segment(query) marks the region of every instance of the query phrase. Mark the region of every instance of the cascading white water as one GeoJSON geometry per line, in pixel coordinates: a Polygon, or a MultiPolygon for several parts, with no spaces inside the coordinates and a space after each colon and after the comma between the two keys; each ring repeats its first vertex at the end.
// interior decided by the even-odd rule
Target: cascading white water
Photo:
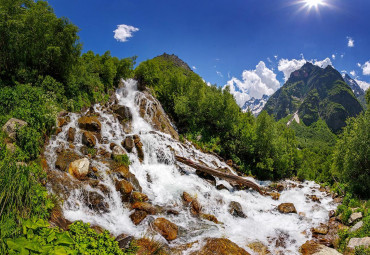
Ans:
{"type": "MultiPolygon", "coordinates": [[[[123,105],[129,108],[132,114],[132,134],[139,134],[143,144],[144,154],[144,161],[140,162],[134,149],[132,153],[128,153],[131,162],[130,170],[137,178],[142,188],[142,192],[148,195],[149,199],[153,205],[166,206],[179,211],[179,215],[157,215],[148,217],[136,227],[130,220],[130,208],[121,202],[120,194],[115,189],[114,180],[109,171],[109,167],[98,159],[90,159],[90,164],[98,169],[99,181],[109,188],[109,195],[103,193],[98,189],[85,185],[84,189],[97,192],[105,198],[105,202],[109,205],[108,212],[98,213],[90,209],[82,200],[81,190],[74,190],[63,206],[64,216],[71,221],[80,220],[101,226],[115,235],[124,233],[138,237],[143,236],[148,230],[147,222],[156,217],[164,217],[177,225],[180,229],[178,238],[170,243],[171,246],[201,240],[206,237],[224,237],[229,239],[253,254],[247,246],[250,242],[259,241],[266,245],[273,253],[284,250],[283,254],[298,254],[299,247],[310,238],[310,233],[304,234],[303,232],[328,220],[328,212],[336,208],[330,196],[323,192],[318,191],[318,185],[313,182],[302,183],[300,188],[296,187],[283,191],[278,201],[253,191],[235,191],[227,181],[216,179],[218,184],[224,184],[229,190],[217,190],[215,186],[197,176],[194,169],[181,164],[182,172],[175,163],[174,153],[197,162],[201,162],[213,168],[230,168],[215,156],[203,153],[196,149],[189,142],[181,143],[173,139],[167,134],[154,130],[150,124],[140,116],[139,107],[142,93],[136,90],[136,80],[126,80],[124,88],[117,90],[116,95],[119,105],[123,105]],[[184,191],[197,198],[203,208],[203,212],[214,215],[223,224],[218,224],[192,216],[189,210],[183,207],[181,198],[184,191]],[[282,214],[276,210],[277,205],[285,202],[289,202],[294,204],[298,212],[302,212],[306,216],[300,216],[296,214],[282,214]],[[228,206],[231,201],[239,202],[247,218],[238,218],[231,215],[228,211],[228,206]],[[286,242],[286,247],[276,247],[275,240],[283,235],[286,242]],[[320,205],[306,198],[307,194],[317,196],[321,201],[320,205]]],[[[94,109],[99,116],[99,120],[102,124],[101,143],[97,142],[96,147],[110,152],[109,143],[121,144],[126,135],[118,120],[103,107],[95,104],[94,109]]],[[[54,169],[58,148],[70,146],[65,138],[70,127],[76,128],[75,151],[80,154],[82,132],[78,127],[77,121],[80,115],[70,112],[71,121],[65,126],[59,134],[51,138],[45,153],[50,168],[54,169]]],[[[156,236],[165,243],[165,239],[158,235],[156,236]]],[[[192,249],[198,248],[201,242],[196,245],[192,249]]]]}

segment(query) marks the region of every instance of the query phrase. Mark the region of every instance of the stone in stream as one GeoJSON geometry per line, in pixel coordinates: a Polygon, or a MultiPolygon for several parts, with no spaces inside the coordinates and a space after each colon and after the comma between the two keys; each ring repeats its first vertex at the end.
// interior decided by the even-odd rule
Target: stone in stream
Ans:
{"type": "Polygon", "coordinates": [[[113,159],[120,156],[126,155],[126,154],[125,150],[120,147],[121,146],[115,145],[112,150],[112,155],[113,159]]]}
{"type": "Polygon", "coordinates": [[[89,208],[95,211],[102,212],[108,212],[109,206],[109,205],[105,200],[104,196],[100,195],[98,192],[92,191],[91,192],[83,190],[83,196],[84,202],[89,208]]]}
{"type": "Polygon", "coordinates": [[[76,130],[75,128],[71,127],[68,129],[67,137],[67,141],[71,142],[73,143],[75,138],[76,130]]]}
{"type": "Polygon", "coordinates": [[[178,228],[175,224],[164,218],[157,218],[152,224],[155,231],[156,231],[164,237],[167,241],[171,241],[177,238],[178,232],[178,228]]]}
{"type": "Polygon", "coordinates": [[[96,143],[96,141],[95,137],[92,133],[88,131],[84,131],[82,135],[82,143],[87,146],[93,148],[91,147],[95,147],[96,143]]]}
{"type": "Polygon", "coordinates": [[[89,169],[89,161],[87,158],[83,158],[83,159],[76,160],[71,163],[70,164],[68,170],[69,173],[76,178],[80,180],[85,179],[88,173],[89,169]]]}
{"type": "Polygon", "coordinates": [[[82,116],[78,121],[79,127],[82,129],[93,132],[97,132],[100,133],[101,129],[101,124],[97,117],[95,116],[82,116]]]}
{"type": "Polygon", "coordinates": [[[261,255],[269,255],[272,253],[269,251],[267,246],[260,242],[254,242],[247,245],[247,246],[255,252],[256,254],[261,255]]]}
{"type": "Polygon", "coordinates": [[[120,122],[124,122],[132,120],[132,114],[129,108],[129,107],[121,105],[114,105],[112,106],[112,110],[116,115],[117,117],[120,122]]]}
{"type": "Polygon", "coordinates": [[[200,215],[199,215],[201,219],[205,219],[206,220],[211,221],[217,224],[219,223],[218,219],[213,215],[209,214],[200,213],[200,215]]]}
{"type": "Polygon", "coordinates": [[[297,213],[296,209],[294,205],[295,204],[289,203],[283,203],[278,206],[279,213],[280,212],[285,214],[292,213],[297,213]]]}
{"type": "Polygon", "coordinates": [[[144,202],[148,201],[148,196],[146,194],[139,192],[135,191],[131,193],[130,201],[133,203],[136,202],[144,202]]]}
{"type": "Polygon", "coordinates": [[[122,143],[122,145],[128,152],[132,152],[132,150],[135,146],[134,140],[132,136],[127,136],[122,143]]]}
{"type": "Polygon", "coordinates": [[[64,150],[58,153],[57,154],[57,159],[55,165],[56,168],[60,170],[65,171],[68,169],[70,163],[81,158],[78,154],[72,151],[68,151],[64,150]]]}
{"type": "Polygon", "coordinates": [[[141,163],[144,159],[144,152],[142,146],[143,148],[143,144],[142,144],[139,136],[138,135],[134,135],[133,137],[134,139],[134,143],[137,151],[138,157],[141,163]]]}
{"type": "Polygon", "coordinates": [[[190,205],[191,209],[190,210],[193,215],[198,215],[201,211],[202,208],[198,201],[189,194],[187,192],[183,192],[183,197],[182,195],[183,200],[186,205],[190,205]]]}
{"type": "Polygon", "coordinates": [[[209,238],[205,240],[206,242],[204,246],[198,251],[191,253],[191,255],[208,255],[212,254],[223,255],[250,255],[248,252],[243,249],[233,242],[225,238],[209,238]]]}
{"type": "Polygon", "coordinates": [[[244,213],[242,209],[242,207],[239,203],[235,201],[231,201],[229,205],[229,209],[228,210],[230,214],[236,217],[246,218],[247,217],[244,213]]]}
{"type": "Polygon", "coordinates": [[[132,204],[131,203],[131,208],[134,209],[146,211],[148,214],[155,215],[157,213],[157,209],[151,204],[146,202],[136,202],[132,204]]]}
{"type": "Polygon", "coordinates": [[[136,210],[129,216],[133,223],[136,225],[140,224],[147,216],[149,214],[145,211],[141,210],[136,210]]]}
{"type": "Polygon", "coordinates": [[[216,186],[216,189],[219,190],[224,190],[222,189],[228,190],[228,189],[224,184],[220,184],[216,186]]]}
{"type": "Polygon", "coordinates": [[[312,233],[315,234],[326,235],[329,231],[329,227],[327,225],[323,224],[322,224],[318,227],[312,228],[312,233]]]}
{"type": "Polygon", "coordinates": [[[121,193],[121,197],[123,202],[128,202],[130,199],[131,192],[132,192],[134,188],[133,187],[131,183],[125,180],[121,180],[116,182],[116,190],[120,192],[121,193]]]}
{"type": "Polygon", "coordinates": [[[115,240],[116,241],[118,242],[118,246],[122,249],[126,249],[129,248],[130,243],[135,239],[133,238],[135,237],[124,234],[120,234],[122,235],[117,236],[115,240]]]}

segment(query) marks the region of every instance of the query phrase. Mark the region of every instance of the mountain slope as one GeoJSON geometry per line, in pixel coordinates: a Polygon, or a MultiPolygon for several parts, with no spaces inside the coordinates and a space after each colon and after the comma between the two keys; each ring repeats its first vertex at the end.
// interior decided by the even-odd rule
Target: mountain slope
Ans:
{"type": "Polygon", "coordinates": [[[258,116],[259,114],[262,110],[267,102],[269,98],[269,96],[267,95],[262,95],[264,96],[260,99],[257,99],[253,97],[245,102],[245,103],[242,108],[243,113],[244,112],[248,112],[246,111],[250,110],[254,116],[258,116]]]}
{"type": "Polygon", "coordinates": [[[344,81],[350,86],[354,94],[357,98],[364,108],[366,108],[365,91],[360,87],[356,81],[357,80],[352,79],[348,74],[344,74],[343,77],[344,81]]]}
{"type": "Polygon", "coordinates": [[[277,120],[285,117],[297,111],[300,118],[306,125],[310,125],[315,122],[321,117],[333,132],[339,132],[345,125],[345,120],[349,117],[357,116],[363,109],[363,108],[353,93],[351,89],[344,81],[340,73],[332,67],[329,66],[324,69],[307,62],[302,68],[292,73],[287,82],[274,94],[269,99],[264,108],[269,114],[273,114],[277,120]]]}

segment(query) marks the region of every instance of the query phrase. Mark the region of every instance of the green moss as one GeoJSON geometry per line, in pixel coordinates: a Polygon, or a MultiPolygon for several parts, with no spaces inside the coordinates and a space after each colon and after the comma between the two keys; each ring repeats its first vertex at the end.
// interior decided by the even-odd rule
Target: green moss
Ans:
{"type": "Polygon", "coordinates": [[[128,155],[124,154],[126,155],[120,155],[114,156],[114,160],[119,163],[123,165],[128,166],[130,165],[130,161],[128,155]]]}

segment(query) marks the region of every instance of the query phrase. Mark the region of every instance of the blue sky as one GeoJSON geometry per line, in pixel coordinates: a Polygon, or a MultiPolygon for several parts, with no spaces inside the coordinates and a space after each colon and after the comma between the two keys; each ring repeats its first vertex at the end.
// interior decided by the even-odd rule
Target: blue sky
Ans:
{"type": "MultiPolygon", "coordinates": [[[[115,56],[122,58],[137,55],[139,62],[152,58],[163,53],[176,54],[187,63],[208,82],[221,86],[233,83],[245,88],[244,92],[260,97],[262,92],[276,90],[276,80],[282,85],[284,80],[291,70],[300,66],[302,57],[324,66],[331,63],[337,70],[351,72],[360,81],[370,83],[370,24],[369,20],[370,0],[320,0],[324,3],[318,5],[318,11],[314,8],[304,8],[306,2],[302,0],[214,0],[210,1],[138,0],[50,0],[49,2],[58,16],[66,16],[81,29],[79,34],[84,46],[84,51],[92,50],[101,54],[108,50],[115,56]],[[124,43],[113,38],[118,25],[128,25],[120,30],[121,39],[127,39],[124,43]],[[125,29],[133,27],[132,37],[124,38],[125,29]],[[260,86],[264,87],[259,92],[253,91],[253,86],[260,86]],[[353,39],[353,46],[348,40],[353,39]]],[[[366,83],[361,84],[366,88],[366,83]]]]}

